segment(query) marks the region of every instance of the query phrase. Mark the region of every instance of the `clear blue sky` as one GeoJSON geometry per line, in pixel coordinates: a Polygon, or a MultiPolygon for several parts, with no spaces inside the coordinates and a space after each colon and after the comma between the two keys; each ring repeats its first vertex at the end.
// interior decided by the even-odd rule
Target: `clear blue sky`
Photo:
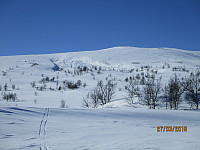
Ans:
{"type": "Polygon", "coordinates": [[[10,55],[56,53],[72,51],[95,50],[117,46],[155,47],[167,47],[191,50],[200,50],[200,0],[0,0],[0,55],[10,55]]]}

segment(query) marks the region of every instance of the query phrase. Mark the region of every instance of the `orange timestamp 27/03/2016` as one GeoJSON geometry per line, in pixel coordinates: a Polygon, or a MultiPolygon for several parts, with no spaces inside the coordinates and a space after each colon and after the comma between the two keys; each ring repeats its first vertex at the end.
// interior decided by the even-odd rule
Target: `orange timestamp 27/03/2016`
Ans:
{"type": "Polygon", "coordinates": [[[187,132],[187,126],[157,126],[157,132],[187,132]]]}

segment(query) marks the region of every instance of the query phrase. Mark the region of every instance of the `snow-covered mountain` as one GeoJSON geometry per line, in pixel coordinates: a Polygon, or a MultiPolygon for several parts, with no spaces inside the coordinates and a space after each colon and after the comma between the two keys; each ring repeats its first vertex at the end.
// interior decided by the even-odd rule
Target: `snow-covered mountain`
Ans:
{"type": "Polygon", "coordinates": [[[200,126],[199,111],[189,111],[190,107],[186,102],[182,102],[178,110],[166,110],[160,103],[155,110],[151,110],[146,106],[138,102],[137,96],[134,102],[134,107],[130,107],[126,100],[127,96],[125,79],[130,77],[145,76],[152,73],[157,79],[162,75],[161,86],[163,87],[175,73],[180,78],[190,75],[191,72],[195,72],[200,66],[200,51],[190,51],[171,48],[148,48],[126,47],[114,47],[102,50],[51,54],[8,56],[0,56],[0,63],[0,145],[0,149],[10,150],[19,149],[50,149],[55,150],[72,149],[76,149],[80,150],[85,149],[124,149],[122,150],[137,149],[200,149],[200,145],[197,139],[200,137],[200,126]],[[116,84],[116,90],[114,96],[110,102],[95,109],[90,109],[83,108],[83,100],[87,98],[87,93],[94,89],[100,80],[104,81],[111,80],[116,84]],[[188,126],[188,132],[168,132],[157,133],[157,126],[188,126]],[[75,83],[81,83],[79,88],[67,88],[63,86],[66,82],[75,83]],[[5,94],[16,94],[15,100],[11,99],[5,100],[5,94]]]}
{"type": "MultiPolygon", "coordinates": [[[[0,71],[2,74],[0,84],[2,86],[7,83],[9,89],[13,83],[20,89],[16,91],[19,100],[24,101],[24,103],[19,103],[16,105],[30,106],[30,101],[34,104],[33,100],[34,98],[38,99],[42,98],[40,106],[59,107],[61,99],[76,99],[72,101],[67,100],[69,107],[81,107],[81,102],[85,94],[89,91],[94,88],[98,80],[105,80],[110,74],[117,80],[119,88],[124,88],[124,79],[129,76],[139,74],[143,72],[146,73],[146,70],[141,70],[142,65],[151,67],[150,70],[158,71],[157,77],[162,75],[163,79],[163,83],[166,83],[175,72],[181,76],[188,74],[200,66],[200,51],[190,51],[168,48],[147,48],[125,47],[115,47],[106,49],[94,51],[75,52],[67,53],[32,55],[10,56],[0,56],[0,71]],[[30,82],[34,82],[38,83],[41,78],[46,77],[53,78],[59,76],[58,82],[61,82],[67,79],[75,81],[80,80],[88,85],[87,88],[63,92],[51,91],[42,92],[36,97],[34,96],[34,92],[39,92],[30,86],[30,82]],[[78,68],[81,68],[85,66],[89,68],[93,68],[94,72],[91,71],[85,72],[81,75],[74,75],[74,71],[78,68]],[[184,69],[184,71],[173,72],[173,68],[184,69]],[[95,69],[101,67],[102,71],[99,75],[95,69]],[[52,99],[52,102],[45,103],[46,99],[52,99]],[[53,94],[46,94],[46,92],[52,93],[53,94]],[[138,71],[132,71],[138,69],[138,71]],[[73,94],[78,93],[80,94],[73,94]]],[[[116,96],[116,99],[122,98],[124,94],[121,91],[115,94],[118,94],[122,96],[116,96]]],[[[56,84],[50,83],[49,87],[55,88],[56,84]]],[[[3,101],[0,102],[4,104],[8,104],[3,101]]],[[[13,105],[13,103],[9,103],[9,105],[13,105]]]]}
{"type": "Polygon", "coordinates": [[[169,63],[178,64],[183,63],[184,65],[188,65],[199,64],[200,56],[200,51],[189,51],[171,48],[147,48],[127,47],[123,47],[116,47],[100,50],[95,51],[75,52],[66,53],[50,54],[35,55],[13,56],[4,56],[0,57],[1,67],[0,65],[1,70],[8,67],[14,67],[18,65],[22,67],[29,63],[35,62],[39,64],[38,68],[45,68],[47,69],[52,67],[53,63],[56,63],[60,67],[68,67],[72,64],[73,66],[84,65],[108,66],[117,67],[125,67],[129,68],[134,67],[135,64],[146,65],[156,64],[155,65],[166,63],[165,62],[169,63]]]}

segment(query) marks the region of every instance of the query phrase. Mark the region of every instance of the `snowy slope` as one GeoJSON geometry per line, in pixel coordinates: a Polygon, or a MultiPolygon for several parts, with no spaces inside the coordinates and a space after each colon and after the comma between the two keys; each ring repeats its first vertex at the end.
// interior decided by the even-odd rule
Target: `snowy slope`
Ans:
{"type": "Polygon", "coordinates": [[[96,150],[118,149],[127,150],[134,149],[138,150],[143,149],[155,149],[159,150],[172,149],[176,150],[188,149],[195,150],[200,149],[199,139],[200,135],[200,111],[190,111],[190,106],[184,102],[180,104],[179,110],[166,110],[162,107],[157,107],[156,110],[149,110],[147,106],[139,104],[136,98],[135,107],[129,107],[126,101],[127,93],[124,88],[126,84],[125,77],[134,76],[138,74],[147,73],[147,69],[141,68],[143,66],[149,66],[150,71],[157,71],[156,77],[162,76],[162,87],[175,73],[180,77],[187,76],[200,67],[200,51],[190,51],[168,48],[148,48],[126,47],[115,47],[106,49],[93,51],[53,54],[14,56],[0,56],[0,84],[1,88],[0,92],[0,149],[7,150],[12,150],[21,149],[25,150],[29,149],[33,150],[38,149],[61,150],[66,149],[89,150],[98,149],[96,150]],[[91,108],[87,109],[83,109],[83,98],[85,98],[87,93],[94,89],[99,80],[107,81],[105,79],[112,79],[117,85],[115,96],[110,103],[96,109],[91,108]],[[157,132],[157,126],[188,126],[188,132],[157,132]],[[87,86],[81,86],[77,89],[66,89],[58,90],[58,86],[62,84],[65,80],[76,82],[79,80],[87,86]],[[3,100],[4,93],[16,93],[18,98],[14,101],[8,101],[3,100]],[[41,79],[47,77],[56,79],[51,82],[45,82],[46,89],[41,91],[36,88],[43,86],[41,79]],[[78,68],[82,68],[85,66],[89,67],[88,71],[83,72],[81,75],[76,73],[78,68]],[[67,108],[61,108],[61,101],[64,101],[67,108]],[[35,82],[36,86],[32,88],[31,83],[35,82]],[[3,89],[6,83],[8,87],[7,90],[3,89]],[[173,68],[179,68],[174,72],[173,68]],[[99,67],[102,68],[98,74],[99,67]],[[14,83],[15,88],[11,88],[14,83]]]}
{"type": "Polygon", "coordinates": [[[175,63],[193,64],[199,64],[200,56],[200,51],[189,51],[170,48],[147,48],[125,47],[115,47],[106,49],[97,51],[75,52],[69,53],[49,54],[37,55],[15,56],[1,56],[0,59],[1,64],[0,65],[1,70],[10,67],[15,67],[12,65],[25,65],[24,61],[28,60],[29,63],[33,62],[37,62],[41,64],[39,69],[47,69],[51,68],[53,64],[51,61],[52,60],[61,67],[65,67],[72,63],[74,66],[86,64],[89,65],[93,65],[106,66],[110,64],[112,66],[121,66],[128,67],[126,66],[132,67],[134,62],[141,64],[148,64],[168,62],[175,63]]]}
{"type": "MultiPolygon", "coordinates": [[[[69,107],[82,107],[82,100],[86,93],[92,89],[96,84],[98,80],[103,80],[111,74],[118,84],[118,88],[124,88],[124,79],[128,76],[137,74],[137,72],[127,73],[132,68],[136,69],[146,65],[152,66],[152,69],[158,70],[158,76],[163,75],[163,84],[167,82],[172,74],[172,67],[185,66],[187,70],[192,71],[199,67],[200,63],[200,51],[190,51],[168,48],[147,48],[125,47],[115,47],[102,50],[94,51],[69,53],[53,54],[36,55],[14,56],[4,56],[0,57],[0,72],[7,72],[6,76],[1,76],[0,85],[7,83],[9,89],[17,94],[19,101],[14,103],[8,103],[0,100],[1,105],[20,106],[31,106],[35,105],[37,107],[54,107],[59,108],[61,99],[64,99],[69,107]],[[66,80],[70,80],[75,81],[80,80],[88,85],[87,88],[83,88],[76,90],[70,90],[62,92],[54,91],[50,91],[40,92],[30,86],[30,82],[34,81],[40,85],[38,82],[42,78],[42,74],[46,77],[57,77],[59,73],[59,82],[66,80]],[[89,72],[80,76],[74,76],[70,75],[66,76],[64,71],[69,70],[73,71],[73,69],[79,66],[89,66],[87,67],[95,66],[99,67],[100,65],[104,70],[101,75],[94,72],[94,76],[91,76],[89,72]],[[167,62],[171,67],[168,69],[162,69],[162,66],[167,62]],[[15,84],[18,90],[11,90],[12,84],[15,84]],[[39,96],[33,96],[36,91],[39,96]],[[33,104],[35,99],[37,100],[37,104],[33,104]]],[[[123,91],[117,93],[116,99],[122,98],[125,95],[123,91]]],[[[183,76],[189,74],[184,72],[176,72],[183,76]]],[[[56,85],[52,83],[46,86],[55,88],[56,85]]]]}

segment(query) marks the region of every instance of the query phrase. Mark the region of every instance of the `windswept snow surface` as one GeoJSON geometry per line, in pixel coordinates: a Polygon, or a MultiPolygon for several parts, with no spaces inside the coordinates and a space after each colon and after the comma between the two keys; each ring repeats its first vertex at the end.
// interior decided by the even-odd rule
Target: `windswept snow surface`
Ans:
{"type": "Polygon", "coordinates": [[[32,149],[42,149],[61,150],[65,149],[76,150],[108,150],[117,149],[128,150],[132,149],[141,150],[146,149],[167,150],[171,149],[178,150],[196,150],[200,149],[199,137],[200,129],[200,121],[199,112],[185,111],[152,110],[142,109],[110,109],[61,109],[51,108],[47,109],[35,108],[9,107],[0,108],[0,119],[1,117],[0,125],[0,143],[1,149],[10,150],[23,149],[27,150],[32,149]],[[187,126],[188,130],[187,132],[157,132],[157,126],[161,125],[166,126],[187,126]]]}
{"type": "Polygon", "coordinates": [[[150,71],[157,71],[156,78],[162,75],[162,87],[167,83],[171,76],[175,73],[181,78],[187,76],[200,67],[200,51],[188,51],[170,48],[147,48],[125,47],[115,47],[96,51],[55,54],[16,56],[0,56],[0,83],[1,87],[0,94],[0,149],[5,150],[15,150],[19,149],[26,150],[44,150],[48,149],[57,150],[109,150],[113,149],[128,150],[133,149],[138,150],[147,149],[164,150],[172,149],[177,150],[181,149],[200,150],[199,137],[200,139],[200,112],[196,110],[190,110],[190,106],[184,102],[180,103],[179,110],[166,110],[160,103],[155,110],[150,110],[147,106],[140,104],[136,98],[134,102],[134,107],[129,107],[126,101],[127,93],[123,87],[126,85],[125,78],[139,74],[147,74],[147,69],[141,69],[142,66],[149,66],[150,71]],[[106,81],[107,78],[117,84],[116,93],[110,103],[95,109],[91,108],[83,108],[83,98],[85,98],[87,93],[94,89],[99,80],[106,81]],[[187,126],[188,132],[157,132],[157,126],[187,126]],[[80,81],[87,86],[81,86],[77,89],[65,89],[58,90],[58,88],[65,80],[75,82],[80,81]],[[7,101],[3,99],[4,93],[16,93],[18,98],[14,101],[7,101]],[[86,65],[90,70],[83,72],[80,76],[76,72],[78,68],[82,68],[86,65]],[[41,79],[47,77],[55,80],[42,83],[41,79]],[[65,102],[65,108],[61,108],[61,101],[65,102]],[[38,88],[42,86],[46,86],[43,91],[38,88]],[[35,82],[35,87],[31,87],[31,83],[35,82]],[[5,84],[8,86],[7,90],[3,89],[5,84]],[[102,69],[98,74],[99,67],[102,69]],[[14,83],[15,88],[11,88],[14,83]]]}

